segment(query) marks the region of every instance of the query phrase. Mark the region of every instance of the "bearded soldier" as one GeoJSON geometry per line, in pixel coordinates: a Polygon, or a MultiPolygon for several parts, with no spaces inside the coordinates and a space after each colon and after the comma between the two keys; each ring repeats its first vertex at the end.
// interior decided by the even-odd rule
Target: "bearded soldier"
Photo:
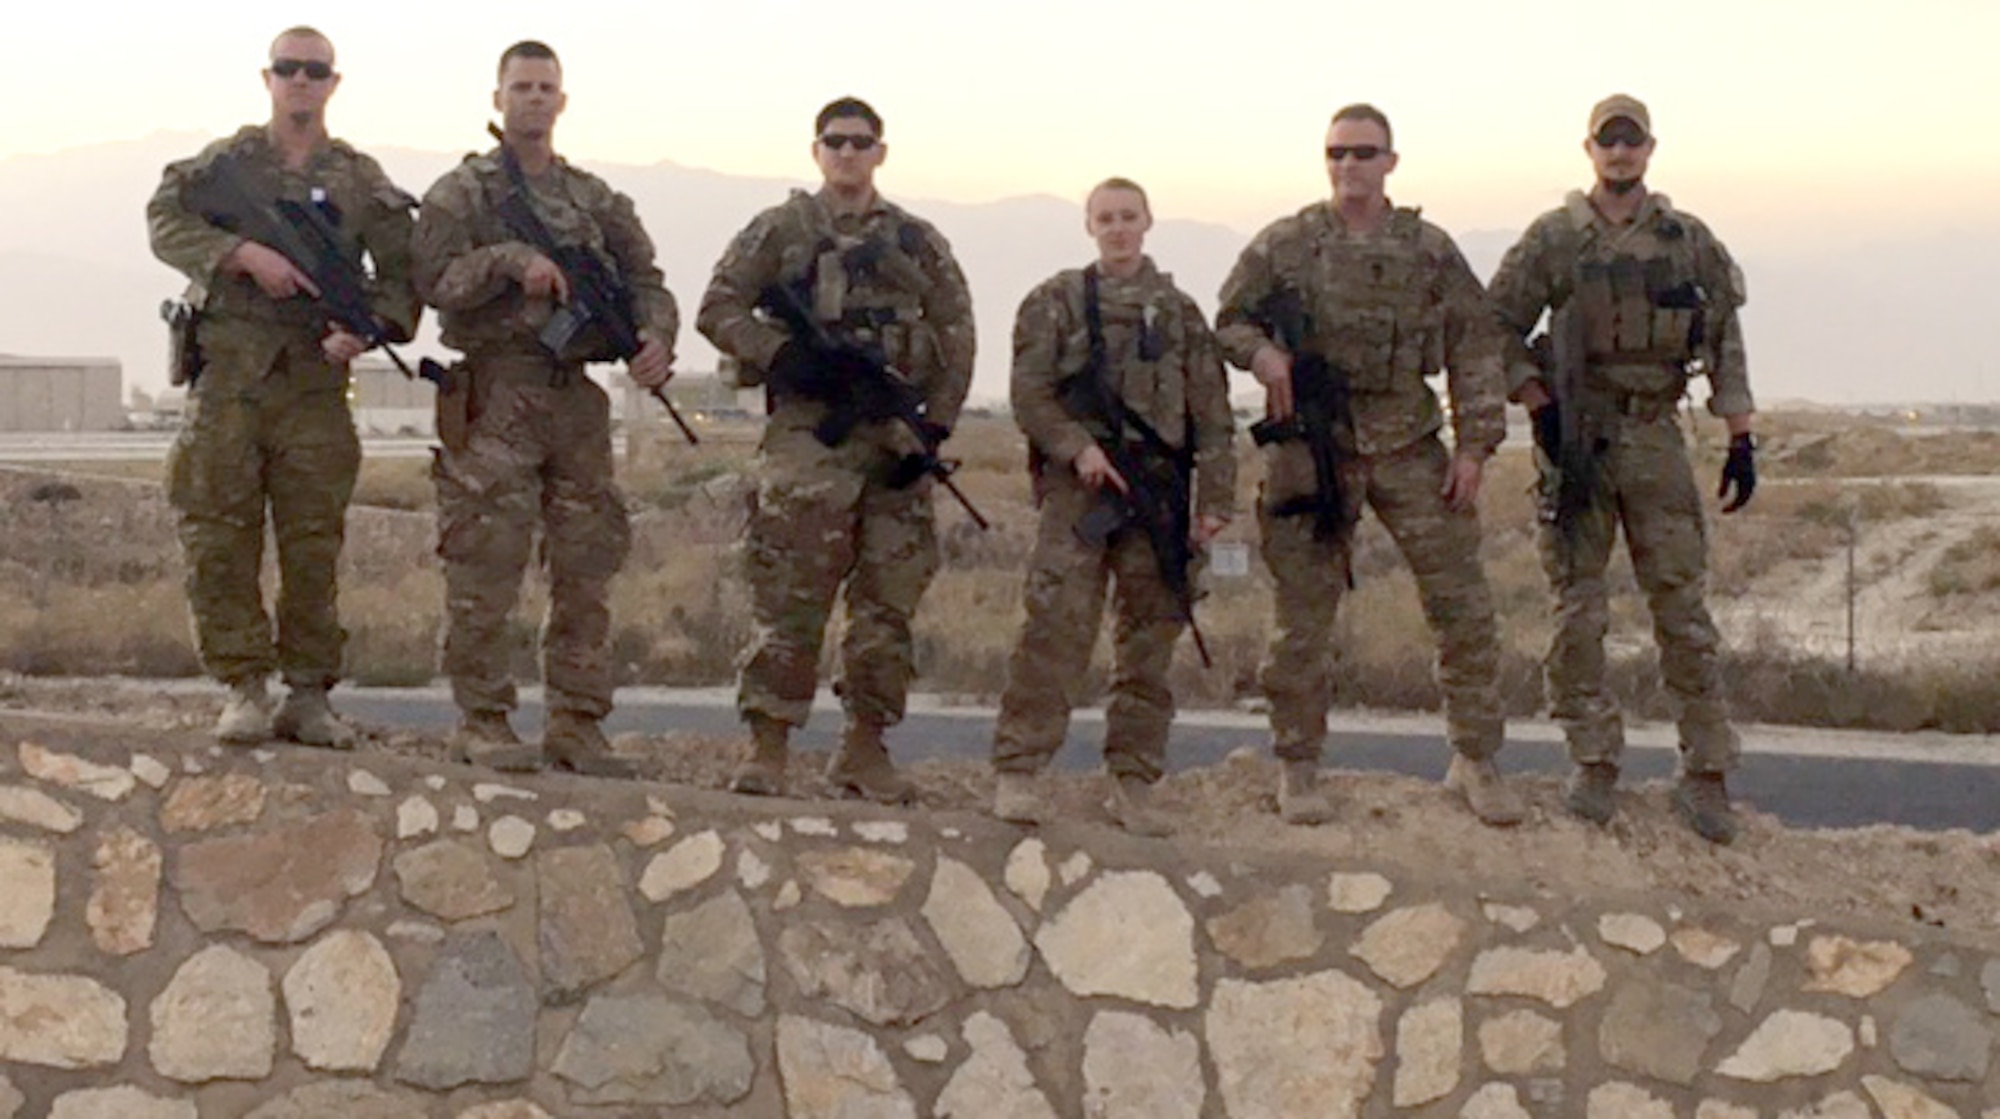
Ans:
{"type": "Polygon", "coordinates": [[[816,117],[812,153],[825,181],[818,193],[799,192],[753,219],[719,260],[696,319],[699,330],[739,365],[744,384],[763,384],[770,409],[745,552],[755,628],[741,663],[738,709],[751,734],[751,750],[730,781],[736,792],[768,796],[783,792],[789,735],[809,714],[824,633],[834,600],[844,590],[846,614],[837,686],[847,722],[827,777],[839,791],[885,802],[905,801],[912,791],[887,757],[883,731],[903,718],[913,666],[910,621],[937,567],[933,505],[936,447],[956,421],[971,380],[975,334],[967,285],[946,241],[932,226],[881,197],[873,180],[887,153],[880,114],[862,100],[844,97],[825,106],[816,117]],[[902,420],[891,418],[886,401],[903,401],[902,420]]]}
{"type": "Polygon", "coordinates": [[[1706,537],[1703,509],[1676,413],[1691,377],[1706,375],[1712,388],[1707,408],[1726,421],[1731,440],[1720,496],[1736,490],[1724,513],[1740,508],[1755,491],[1754,408],[1736,310],[1745,301],[1742,277],[1723,245],[1704,224],[1645,187],[1644,175],[1655,144],[1647,108],[1635,98],[1616,94],[1592,108],[1583,146],[1596,171],[1595,185],[1537,219],[1504,259],[1491,284],[1493,303],[1517,350],[1510,369],[1511,395],[1534,416],[1543,482],[1543,560],[1558,599],[1556,632],[1546,664],[1555,718],[1563,725],[1574,766],[1565,801],[1571,813],[1600,825],[1611,820],[1624,736],[1617,701],[1606,686],[1604,640],[1608,626],[1606,569],[1618,531],[1623,530],[1636,578],[1651,607],[1665,685],[1677,704],[1682,767],[1673,801],[1691,828],[1715,843],[1729,843],[1737,832],[1724,777],[1738,760],[1738,737],[1729,723],[1719,662],[1720,638],[1704,604],[1706,537]],[[1550,329],[1538,363],[1521,344],[1548,310],[1550,329]]]}
{"type": "MultiPolygon", "coordinates": [[[[421,310],[410,285],[411,198],[389,181],[376,161],[328,135],[324,109],[340,83],[332,43],[316,29],[295,26],[273,40],[263,78],[273,106],[269,124],[249,126],[168,169],[146,212],[155,256],[187,275],[198,324],[179,372],[192,376],[185,424],[168,457],[167,486],[186,560],[186,586],[203,668],[230,689],[214,733],[223,743],[248,744],[276,736],[310,745],[350,748],[355,733],[332,712],[326,695],[341,676],[345,633],[338,622],[336,580],[347,510],[360,464],[360,447],[348,402],[349,364],[376,340],[403,341],[412,335],[421,310]],[[245,205],[275,215],[285,205],[326,234],[320,246],[357,280],[355,309],[363,322],[335,322],[305,262],[247,234],[254,224],[245,205]],[[261,571],[267,512],[276,543],[279,579],[275,635],[262,598],[261,571]],[[266,682],[275,669],[290,690],[274,716],[266,682]]],[[[275,241],[292,227],[274,224],[257,232],[275,241]]]]}
{"type": "Polygon", "coordinates": [[[1438,669],[1453,757],[1446,779],[1488,825],[1515,824],[1525,811],[1518,793],[1501,782],[1493,759],[1504,739],[1497,685],[1498,645],[1493,605],[1481,563],[1477,501],[1485,463],[1505,435],[1502,354],[1483,291],[1450,237],[1411,209],[1393,206],[1383,188],[1398,162],[1387,117],[1361,103],[1337,111],[1326,134],[1325,159],[1334,197],[1266,227],[1242,255],[1222,289],[1216,334],[1229,361],[1252,372],[1266,390],[1267,419],[1252,430],[1265,452],[1267,476],[1259,506],[1264,558],[1275,581],[1277,631],[1262,672],[1277,754],[1284,763],[1279,809],[1290,823],[1323,823],[1334,811],[1317,777],[1332,693],[1331,638],[1337,603],[1350,584],[1352,535],[1364,504],[1374,510],[1412,568],[1426,617],[1439,639],[1438,669]],[[1448,376],[1453,448],[1439,437],[1446,418],[1429,378],[1448,376]]]}

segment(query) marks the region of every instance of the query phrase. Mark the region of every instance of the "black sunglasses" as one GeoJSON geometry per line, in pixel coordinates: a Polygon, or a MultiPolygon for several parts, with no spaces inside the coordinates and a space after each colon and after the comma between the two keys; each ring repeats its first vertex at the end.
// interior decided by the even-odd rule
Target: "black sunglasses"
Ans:
{"type": "Polygon", "coordinates": [[[876,136],[862,134],[824,134],[819,137],[819,142],[828,148],[836,151],[850,145],[857,153],[870,151],[879,142],[876,136]]]}
{"type": "Polygon", "coordinates": [[[1379,145],[1332,145],[1325,148],[1328,161],[1336,162],[1350,158],[1363,162],[1371,161],[1386,153],[1386,149],[1379,145]]]}
{"type": "Polygon", "coordinates": [[[1608,149],[1621,145],[1632,148],[1642,147],[1649,139],[1646,131],[1630,121],[1618,120],[1609,124],[1598,132],[1594,138],[1597,145],[1602,148],[1608,149]]]}
{"type": "Polygon", "coordinates": [[[334,74],[332,64],[318,60],[305,60],[286,58],[272,60],[269,67],[271,74],[283,79],[289,79],[297,75],[302,71],[309,80],[317,82],[329,79],[334,74]]]}

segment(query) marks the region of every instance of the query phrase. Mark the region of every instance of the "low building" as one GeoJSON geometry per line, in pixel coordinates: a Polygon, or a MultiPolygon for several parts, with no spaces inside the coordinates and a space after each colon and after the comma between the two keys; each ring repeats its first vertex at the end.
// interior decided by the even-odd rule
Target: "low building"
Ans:
{"type": "Polygon", "coordinates": [[[0,355],[0,432],[97,432],[119,430],[128,426],[123,405],[122,365],[117,359],[104,357],[40,357],[0,355]]]}

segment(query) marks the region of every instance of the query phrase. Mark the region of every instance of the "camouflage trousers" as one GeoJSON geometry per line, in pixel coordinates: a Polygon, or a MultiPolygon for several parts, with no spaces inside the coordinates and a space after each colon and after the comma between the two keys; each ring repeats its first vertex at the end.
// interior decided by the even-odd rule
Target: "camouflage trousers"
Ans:
{"type": "Polygon", "coordinates": [[[1176,642],[1186,625],[1180,607],[1160,576],[1151,545],[1143,532],[1127,529],[1114,536],[1105,548],[1090,547],[1077,536],[1076,525],[1100,499],[1068,470],[1055,466],[1045,475],[1038,534],[1024,589],[1026,619],[1011,658],[995,730],[993,761],[997,771],[1031,773],[1045,767],[1064,741],[1072,709],[1085,699],[1082,693],[1102,619],[1108,582],[1114,589],[1113,659],[1104,745],[1106,768],[1115,775],[1153,782],[1163,773],[1169,730],[1176,706],[1167,681],[1176,642]]]}
{"type": "Polygon", "coordinates": [[[267,677],[275,668],[294,686],[329,686],[340,678],[346,635],[337,618],[337,575],[347,510],[358,471],[361,451],[346,397],[347,371],[324,360],[316,340],[244,324],[212,322],[203,327],[206,368],[189,395],[185,423],[167,458],[167,486],[186,563],[186,587],[200,659],[207,674],[228,683],[267,677]],[[267,510],[276,546],[279,581],[274,624],[265,609],[261,581],[267,510]]]}
{"type": "Polygon", "coordinates": [[[797,726],[806,723],[816,686],[822,644],[836,597],[844,592],[845,614],[836,687],[847,713],[890,725],[902,720],[914,671],[911,621],[940,561],[929,479],[898,490],[880,481],[896,460],[884,424],[864,424],[838,447],[824,447],[812,433],[817,410],[781,408],[768,425],[760,451],[760,476],[748,527],[745,560],[753,607],[752,638],[740,661],[738,710],[797,726]]]}
{"type": "Polygon", "coordinates": [[[441,656],[458,707],[466,712],[501,712],[517,705],[507,626],[540,528],[539,562],[549,583],[549,604],[539,638],[549,708],[600,719],[611,710],[613,696],[608,585],[630,551],[631,535],[626,507],[615,485],[607,395],[576,366],[562,370],[562,384],[553,383],[558,369],[542,358],[470,360],[453,374],[464,384],[467,427],[464,446],[441,451],[432,469],[438,497],[439,553],[444,562],[447,610],[441,656]]]}
{"type": "Polygon", "coordinates": [[[1620,418],[1597,462],[1598,476],[1589,501],[1561,531],[1551,521],[1557,481],[1552,466],[1536,452],[1543,470],[1542,501],[1545,512],[1541,546],[1544,565],[1557,598],[1557,627],[1545,665],[1554,718],[1563,726],[1573,760],[1580,763],[1616,761],[1625,745],[1618,701],[1607,685],[1604,645],[1609,623],[1607,569],[1619,529],[1623,527],[1634,575],[1650,607],[1665,686],[1675,705],[1684,767],[1691,772],[1723,772],[1733,767],[1741,747],[1729,722],[1719,658],[1721,640],[1704,603],[1707,546],[1705,517],[1682,432],[1670,409],[1663,416],[1620,418]]]}
{"type": "Polygon", "coordinates": [[[1412,570],[1425,617],[1439,642],[1435,673],[1444,696],[1448,741],[1455,751],[1477,760],[1493,756],[1503,744],[1504,724],[1497,683],[1499,648],[1493,603],[1480,558],[1480,529],[1476,510],[1451,511],[1441,496],[1451,456],[1435,434],[1394,452],[1347,462],[1342,478],[1351,522],[1338,540],[1315,540],[1312,516],[1275,516],[1270,509],[1288,497],[1311,490],[1313,477],[1308,448],[1292,442],[1267,449],[1268,478],[1259,505],[1263,557],[1275,582],[1275,632],[1260,678],[1270,704],[1275,753],[1284,760],[1317,760],[1323,747],[1332,697],[1333,628],[1339,603],[1350,582],[1352,529],[1363,503],[1375,511],[1412,570]]]}

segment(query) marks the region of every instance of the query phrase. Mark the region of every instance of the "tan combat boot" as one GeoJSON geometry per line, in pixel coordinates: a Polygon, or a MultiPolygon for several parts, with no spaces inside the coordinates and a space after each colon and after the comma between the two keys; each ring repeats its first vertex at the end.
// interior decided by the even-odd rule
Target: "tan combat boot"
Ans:
{"type": "Polygon", "coordinates": [[[907,804],[914,799],[914,786],[894,769],[883,740],[884,726],[879,720],[855,717],[848,720],[840,746],[831,759],[826,772],[827,779],[837,793],[844,796],[857,797],[885,805],[907,804]]]}
{"type": "Polygon", "coordinates": [[[1724,775],[1718,771],[1682,774],[1672,797],[1674,805],[1689,827],[1706,840],[1717,845],[1728,845],[1737,837],[1739,827],[1737,816],[1729,801],[1724,775]]]}
{"type": "Polygon", "coordinates": [[[1120,776],[1115,778],[1112,793],[1105,807],[1121,828],[1132,835],[1150,837],[1164,837],[1173,834],[1173,825],[1169,817],[1154,804],[1151,783],[1137,777],[1120,776]]]}
{"type": "Polygon", "coordinates": [[[1334,808],[1322,789],[1318,762],[1309,760],[1289,760],[1284,763],[1278,799],[1281,817],[1286,823],[1305,826],[1319,825],[1331,822],[1335,816],[1334,808]]]}
{"type": "Polygon", "coordinates": [[[789,726],[781,721],[764,715],[753,713],[746,718],[751,734],[750,754],[739,765],[730,779],[729,789],[739,794],[761,796],[779,796],[784,794],[788,749],[789,726]]]}
{"type": "Polygon", "coordinates": [[[1049,806],[1043,788],[1040,774],[1002,771],[996,774],[992,812],[997,819],[1015,824],[1036,825],[1043,823],[1049,814],[1049,806]]]}
{"type": "Polygon", "coordinates": [[[615,756],[595,717],[567,710],[557,710],[552,713],[543,738],[542,752],[552,767],[582,775],[608,778],[631,779],[637,777],[637,768],[632,760],[615,756]]]}
{"type": "Polygon", "coordinates": [[[1474,815],[1485,825],[1500,827],[1517,825],[1526,817],[1526,803],[1517,790],[1503,782],[1493,759],[1474,759],[1461,754],[1454,754],[1444,780],[1446,787],[1457,792],[1464,798],[1474,815]]]}
{"type": "Polygon", "coordinates": [[[450,760],[508,772],[536,772],[544,766],[540,747],[524,744],[515,733],[505,711],[467,711],[462,713],[460,724],[447,740],[450,760]]]}
{"type": "Polygon", "coordinates": [[[265,680],[261,676],[231,683],[229,696],[213,728],[214,737],[221,743],[231,745],[259,745],[272,737],[272,707],[265,680]]]}
{"type": "Polygon", "coordinates": [[[352,749],[358,740],[355,731],[337,716],[330,706],[326,686],[293,686],[273,719],[273,731],[277,737],[304,745],[342,750],[352,749]]]}

